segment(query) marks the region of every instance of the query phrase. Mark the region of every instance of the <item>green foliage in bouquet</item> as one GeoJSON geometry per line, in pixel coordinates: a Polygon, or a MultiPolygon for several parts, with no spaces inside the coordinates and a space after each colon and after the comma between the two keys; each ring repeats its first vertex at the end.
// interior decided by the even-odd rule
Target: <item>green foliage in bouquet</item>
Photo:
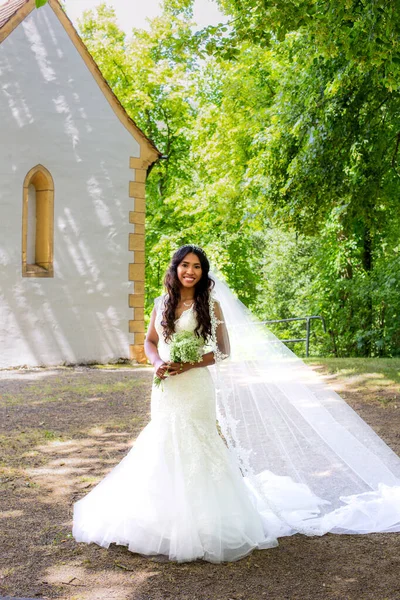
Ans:
{"type": "Polygon", "coordinates": [[[172,362],[188,362],[192,364],[201,360],[204,343],[204,339],[196,336],[191,331],[182,331],[174,334],[171,341],[171,347],[170,354],[172,362]]]}
{"type": "MultiPolygon", "coordinates": [[[[171,362],[189,363],[193,364],[201,361],[203,353],[204,343],[205,343],[203,338],[195,336],[191,331],[182,331],[174,334],[171,339],[170,350],[170,356],[171,362]]],[[[162,383],[162,379],[157,376],[154,379],[154,384],[159,387],[162,383]]]]}

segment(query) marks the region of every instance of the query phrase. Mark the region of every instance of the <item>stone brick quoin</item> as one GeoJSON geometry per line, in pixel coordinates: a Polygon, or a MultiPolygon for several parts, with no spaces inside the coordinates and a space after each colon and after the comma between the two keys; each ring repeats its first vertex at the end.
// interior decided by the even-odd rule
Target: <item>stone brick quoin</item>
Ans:
{"type": "Polygon", "coordinates": [[[147,334],[140,332],[136,332],[134,335],[135,345],[144,344],[145,336],[147,334]]]}
{"type": "Polygon", "coordinates": [[[145,197],[145,183],[141,183],[130,181],[129,184],[129,196],[135,198],[139,198],[144,199],[145,197]]]}
{"type": "Polygon", "coordinates": [[[133,344],[135,345],[130,345],[130,356],[132,360],[135,360],[140,363],[146,363],[147,361],[144,351],[144,348],[142,344],[133,344]]]}
{"type": "Polygon", "coordinates": [[[134,321],[144,321],[144,307],[136,307],[133,309],[134,313],[134,321]]]}
{"type": "MultiPolygon", "coordinates": [[[[129,233],[129,250],[132,251],[138,250],[144,252],[145,245],[145,241],[144,234],[131,233],[130,235],[129,233]]],[[[139,261],[135,255],[135,263],[138,262],[144,262],[144,259],[143,261],[139,261]]]]}
{"type": "Polygon", "coordinates": [[[129,323],[129,329],[130,333],[145,333],[145,329],[144,322],[142,321],[130,320],[129,323]]]}
{"type": "Polygon", "coordinates": [[[145,302],[145,298],[144,294],[138,294],[140,293],[136,294],[130,294],[129,297],[129,307],[133,308],[140,307],[144,307],[145,302]]]}
{"type": "Polygon", "coordinates": [[[135,264],[144,264],[145,262],[145,252],[143,251],[134,250],[134,260],[135,264]]]}
{"type": "Polygon", "coordinates": [[[145,234],[145,226],[141,224],[134,224],[134,234],[143,235],[145,234]]]}
{"type": "Polygon", "coordinates": [[[137,183],[144,183],[146,182],[147,172],[146,170],[142,169],[135,169],[135,177],[134,181],[137,183]]]}
{"type": "Polygon", "coordinates": [[[144,225],[145,223],[145,214],[146,213],[142,212],[131,211],[129,214],[129,219],[131,224],[139,224],[144,225]]]}
{"type": "Polygon", "coordinates": [[[132,295],[144,295],[145,293],[145,284],[144,280],[142,281],[134,281],[134,294],[132,295]]]}
{"type": "Polygon", "coordinates": [[[134,212],[139,213],[145,213],[146,211],[145,199],[143,198],[139,198],[135,197],[134,200],[134,212]]]}
{"type": "Polygon", "coordinates": [[[129,280],[132,281],[137,282],[143,282],[144,284],[145,278],[145,267],[144,263],[140,264],[136,264],[134,263],[129,265],[129,280]]]}
{"type": "Polygon", "coordinates": [[[134,225],[134,229],[133,233],[129,234],[129,250],[134,252],[133,263],[129,265],[129,279],[133,281],[134,293],[129,295],[129,305],[133,310],[133,319],[129,323],[129,331],[134,334],[134,342],[130,347],[130,353],[131,357],[139,362],[145,362],[146,360],[143,347],[145,335],[144,325],[145,283],[145,240],[144,236],[145,232],[145,214],[146,210],[145,199],[145,186],[147,173],[147,169],[152,161],[150,156],[141,152],[141,158],[130,157],[129,164],[130,168],[134,170],[134,181],[129,181],[129,197],[134,198],[134,210],[129,212],[129,222],[134,225]]]}
{"type": "Polygon", "coordinates": [[[144,170],[147,172],[148,167],[151,165],[155,158],[151,158],[151,155],[146,153],[147,152],[143,152],[141,158],[134,157],[130,157],[129,164],[130,169],[139,170],[144,170]]]}

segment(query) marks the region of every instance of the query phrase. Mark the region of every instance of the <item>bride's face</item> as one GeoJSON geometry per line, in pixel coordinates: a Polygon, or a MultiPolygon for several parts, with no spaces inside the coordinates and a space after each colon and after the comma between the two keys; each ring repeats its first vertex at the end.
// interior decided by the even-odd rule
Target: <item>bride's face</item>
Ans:
{"type": "Polygon", "coordinates": [[[200,280],[202,276],[202,270],[200,261],[196,254],[192,253],[188,253],[184,258],[179,264],[177,268],[177,274],[181,287],[187,288],[191,288],[195,286],[200,280]]]}

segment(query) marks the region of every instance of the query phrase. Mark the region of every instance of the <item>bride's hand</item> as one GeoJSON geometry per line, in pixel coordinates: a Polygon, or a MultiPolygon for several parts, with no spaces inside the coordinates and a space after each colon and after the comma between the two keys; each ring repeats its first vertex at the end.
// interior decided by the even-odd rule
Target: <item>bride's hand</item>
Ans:
{"type": "Polygon", "coordinates": [[[192,368],[192,367],[191,363],[186,363],[174,362],[172,363],[168,363],[168,372],[169,376],[179,375],[180,374],[187,371],[192,368]]]}
{"type": "Polygon", "coordinates": [[[160,359],[155,362],[154,367],[155,375],[161,379],[165,379],[169,374],[169,372],[166,376],[166,371],[169,371],[169,365],[160,359]]]}

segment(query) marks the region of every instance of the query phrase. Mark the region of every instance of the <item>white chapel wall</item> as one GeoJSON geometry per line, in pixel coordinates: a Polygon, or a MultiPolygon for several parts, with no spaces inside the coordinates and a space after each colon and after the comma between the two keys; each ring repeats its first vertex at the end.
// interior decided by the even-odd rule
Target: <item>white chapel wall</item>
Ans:
{"type": "Polygon", "coordinates": [[[132,310],[128,307],[128,295],[132,285],[128,280],[128,267],[133,255],[128,251],[129,215],[133,203],[128,194],[128,182],[134,178],[129,166],[129,156],[139,156],[139,145],[118,119],[50,6],[32,12],[0,45],[0,367],[19,365],[52,365],[67,362],[105,361],[129,356],[129,344],[132,338],[127,329],[132,310]],[[22,192],[25,175],[38,163],[49,169],[54,181],[54,278],[21,277],[22,192]]]}

